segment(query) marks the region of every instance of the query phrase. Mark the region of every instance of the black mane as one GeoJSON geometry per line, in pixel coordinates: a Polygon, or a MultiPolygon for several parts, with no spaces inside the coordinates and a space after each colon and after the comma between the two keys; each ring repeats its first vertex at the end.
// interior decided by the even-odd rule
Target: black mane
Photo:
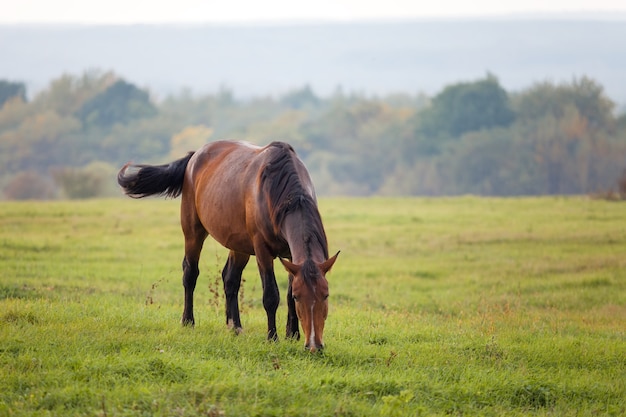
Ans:
{"type": "Polygon", "coordinates": [[[320,214],[314,197],[308,193],[296,169],[297,157],[292,147],[286,143],[278,142],[272,142],[267,148],[271,154],[270,159],[261,173],[261,184],[269,200],[270,216],[274,230],[278,234],[288,213],[299,212],[303,214],[303,226],[305,229],[306,245],[308,252],[313,243],[323,248],[325,258],[328,258],[328,245],[320,214]]]}

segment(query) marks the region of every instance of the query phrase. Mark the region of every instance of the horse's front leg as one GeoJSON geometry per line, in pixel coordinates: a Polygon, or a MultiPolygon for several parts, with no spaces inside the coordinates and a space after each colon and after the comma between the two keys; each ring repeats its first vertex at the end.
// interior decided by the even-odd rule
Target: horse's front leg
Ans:
{"type": "Polygon", "coordinates": [[[232,328],[237,334],[241,332],[242,328],[238,300],[238,294],[240,287],[242,273],[249,259],[250,255],[238,252],[230,251],[225,267],[222,271],[222,276],[226,301],[226,322],[229,328],[232,328]]]}
{"type": "Polygon", "coordinates": [[[293,275],[289,273],[289,284],[287,297],[288,313],[286,327],[286,338],[293,338],[297,340],[301,339],[300,338],[299,327],[299,322],[296,311],[295,305],[295,301],[292,294],[292,287],[293,275]]]}
{"type": "Polygon", "coordinates": [[[276,313],[279,303],[279,290],[277,285],[273,268],[273,257],[262,242],[259,246],[255,244],[255,253],[263,288],[263,303],[267,316],[268,325],[267,340],[277,340],[276,319],[276,313]]]}

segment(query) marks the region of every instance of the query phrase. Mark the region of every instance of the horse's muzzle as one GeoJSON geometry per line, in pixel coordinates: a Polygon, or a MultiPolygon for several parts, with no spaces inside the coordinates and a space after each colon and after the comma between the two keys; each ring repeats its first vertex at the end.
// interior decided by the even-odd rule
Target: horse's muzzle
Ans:
{"type": "Polygon", "coordinates": [[[323,351],[324,347],[324,345],[323,344],[319,345],[314,345],[312,346],[307,343],[305,346],[305,350],[307,350],[311,352],[312,353],[314,353],[318,351],[323,351]]]}

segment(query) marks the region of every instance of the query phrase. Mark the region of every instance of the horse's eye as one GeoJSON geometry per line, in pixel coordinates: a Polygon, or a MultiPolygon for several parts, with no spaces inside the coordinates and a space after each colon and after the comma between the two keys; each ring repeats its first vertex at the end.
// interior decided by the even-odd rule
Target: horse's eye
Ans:
{"type": "Polygon", "coordinates": [[[296,301],[298,300],[298,297],[294,295],[292,295],[293,300],[296,301]]]}

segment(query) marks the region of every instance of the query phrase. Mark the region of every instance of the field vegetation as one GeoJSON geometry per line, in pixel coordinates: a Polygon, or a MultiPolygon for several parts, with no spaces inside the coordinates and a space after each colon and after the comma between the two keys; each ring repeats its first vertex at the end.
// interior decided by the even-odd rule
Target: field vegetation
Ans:
{"type": "MultiPolygon", "coordinates": [[[[325,332],[326,349],[320,355],[306,352],[301,341],[266,342],[260,282],[253,262],[246,268],[241,299],[244,333],[237,336],[226,329],[220,273],[227,251],[209,239],[205,245],[196,295],[196,325],[193,329],[180,326],[183,297],[181,264],[183,241],[178,218],[178,201],[120,199],[42,202],[4,202],[0,204],[0,416],[257,416],[560,415],[626,415],[626,211],[623,204],[581,197],[499,198],[456,197],[452,198],[331,198],[320,201],[331,249],[342,253],[330,276],[330,311],[325,332]]],[[[286,293],[286,275],[276,262],[282,298],[286,293]]],[[[285,328],[286,310],[284,299],[279,310],[279,328],[285,328]]]]}
{"type": "Polygon", "coordinates": [[[585,76],[564,83],[538,82],[521,91],[505,91],[495,74],[487,74],[484,78],[451,84],[432,97],[406,93],[376,97],[339,91],[328,97],[319,97],[308,85],[276,97],[239,98],[227,88],[215,94],[197,95],[188,90],[156,101],[148,92],[110,72],[90,70],[80,76],[62,75],[29,101],[24,83],[0,80],[0,200],[103,198],[118,194],[109,180],[129,160],[139,163],[158,163],[173,160],[213,140],[238,139],[264,146],[274,140],[290,142],[306,164],[321,195],[330,196],[444,196],[468,194],[490,196],[545,195],[573,195],[604,192],[626,200],[626,114],[597,81],[585,76]]]}

